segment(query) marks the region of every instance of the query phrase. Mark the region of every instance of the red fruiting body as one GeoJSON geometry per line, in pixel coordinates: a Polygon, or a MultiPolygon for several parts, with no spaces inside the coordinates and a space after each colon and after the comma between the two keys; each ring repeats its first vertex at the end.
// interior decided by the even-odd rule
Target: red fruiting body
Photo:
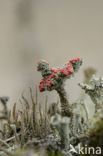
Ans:
{"type": "Polygon", "coordinates": [[[70,60],[71,64],[73,62],[76,62],[82,60],[82,59],[78,57],[78,58],[70,60]]]}
{"type": "MultiPolygon", "coordinates": [[[[55,83],[56,84],[60,81],[60,77],[62,80],[63,78],[68,76],[72,74],[74,71],[73,72],[73,67],[72,63],[75,62],[81,61],[82,59],[78,57],[78,58],[70,60],[71,61],[67,61],[69,62],[65,64],[63,68],[56,68],[58,69],[50,67],[51,73],[53,74],[47,75],[47,78],[43,78],[40,83],[39,87],[40,91],[41,92],[45,90],[47,88],[51,89],[52,85],[53,86],[55,87],[55,83]]],[[[39,65],[43,64],[42,63],[42,62],[48,65],[49,67],[49,63],[48,62],[43,60],[39,60],[38,63],[37,71],[38,69],[39,71],[39,65]]]]}
{"type": "Polygon", "coordinates": [[[59,76],[55,78],[58,80],[61,78],[59,76]]]}

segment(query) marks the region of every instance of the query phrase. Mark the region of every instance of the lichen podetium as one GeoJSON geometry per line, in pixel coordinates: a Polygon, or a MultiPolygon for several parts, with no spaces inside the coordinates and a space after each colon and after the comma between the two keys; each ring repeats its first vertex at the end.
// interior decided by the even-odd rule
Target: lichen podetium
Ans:
{"type": "Polygon", "coordinates": [[[37,70],[40,71],[43,78],[40,83],[39,86],[40,92],[46,91],[47,90],[49,91],[56,90],[59,95],[61,103],[61,113],[63,116],[67,116],[69,117],[73,115],[73,111],[71,106],[68,100],[66,92],[64,87],[65,83],[66,80],[71,78],[71,76],[73,76],[75,72],[77,72],[82,64],[82,60],[81,58],[77,58],[75,59],[69,60],[63,67],[55,68],[50,67],[49,63],[47,61],[43,60],[39,60],[38,63],[37,70]]]}

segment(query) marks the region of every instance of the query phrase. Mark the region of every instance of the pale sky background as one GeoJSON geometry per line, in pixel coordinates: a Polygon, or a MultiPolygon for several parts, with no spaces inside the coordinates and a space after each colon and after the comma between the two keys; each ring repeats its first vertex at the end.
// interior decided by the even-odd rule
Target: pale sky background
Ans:
{"type": "MultiPolygon", "coordinates": [[[[77,84],[83,80],[83,68],[88,67],[95,67],[98,71],[98,75],[102,76],[103,72],[102,65],[103,67],[103,0],[0,0],[0,74],[0,96],[6,95],[10,97],[9,105],[13,103],[18,100],[22,92],[28,90],[29,86],[35,87],[39,82],[42,76],[36,70],[36,63],[38,59],[44,59],[49,61],[52,66],[61,66],[70,59],[77,57],[82,57],[84,62],[82,67],[72,80],[68,80],[66,84],[66,88],[70,96],[70,100],[73,101],[78,98],[80,90],[77,84]]],[[[49,94],[50,103],[57,99],[57,95],[55,92],[49,94]]],[[[40,96],[40,100],[44,100],[45,94],[41,92],[40,96]]],[[[45,93],[48,94],[48,92],[45,93]]]]}

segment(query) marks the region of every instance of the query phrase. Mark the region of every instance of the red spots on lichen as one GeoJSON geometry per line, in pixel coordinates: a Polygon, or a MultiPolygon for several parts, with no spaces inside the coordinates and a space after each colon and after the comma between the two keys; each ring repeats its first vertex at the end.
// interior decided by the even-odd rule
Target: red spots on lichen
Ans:
{"type": "Polygon", "coordinates": [[[75,59],[70,60],[71,64],[73,62],[77,62],[83,59],[80,58],[78,57],[75,59]]]}
{"type": "Polygon", "coordinates": [[[69,71],[62,70],[62,72],[64,76],[68,76],[69,75],[73,73],[69,71]]]}
{"type": "Polygon", "coordinates": [[[54,74],[49,75],[48,78],[53,78],[57,75],[53,73],[54,74]]]}
{"type": "Polygon", "coordinates": [[[52,86],[53,84],[52,80],[51,82],[50,82],[52,86]]]}
{"type": "Polygon", "coordinates": [[[59,80],[61,78],[58,76],[57,75],[56,80],[59,80]]]}
{"type": "Polygon", "coordinates": [[[52,72],[57,73],[57,69],[53,68],[50,68],[52,72]]]}
{"type": "Polygon", "coordinates": [[[50,80],[50,76],[48,76],[47,80],[46,78],[42,79],[40,83],[39,88],[41,92],[45,90],[45,86],[49,87],[50,89],[53,84],[53,81],[50,80]]]}
{"type": "Polygon", "coordinates": [[[39,64],[43,61],[41,60],[39,60],[38,59],[37,64],[39,64]]]}
{"type": "Polygon", "coordinates": [[[51,71],[54,72],[55,74],[51,74],[54,75],[57,74],[58,72],[61,72],[64,76],[68,76],[69,74],[72,74],[73,71],[72,71],[72,64],[70,63],[70,64],[67,64],[65,66],[66,69],[63,69],[63,68],[58,68],[58,69],[51,68],[51,71]],[[71,65],[70,65],[71,64],[71,65]],[[68,67],[69,66],[69,67],[68,67]]]}
{"type": "Polygon", "coordinates": [[[45,79],[42,79],[39,85],[40,92],[44,91],[45,90],[44,85],[45,79]]]}
{"type": "MultiPolygon", "coordinates": [[[[63,77],[66,77],[72,74],[73,72],[73,68],[72,64],[73,62],[77,62],[81,60],[82,60],[82,59],[78,57],[79,58],[73,59],[71,60],[66,63],[63,68],[56,68],[58,69],[50,67],[51,73],[53,73],[48,76],[46,77],[48,78],[43,78],[40,83],[39,88],[41,92],[48,88],[49,88],[50,90],[53,85],[55,88],[55,83],[56,81],[56,85],[60,80],[60,78],[63,79],[63,77]]],[[[50,64],[48,62],[43,60],[39,60],[38,62],[38,67],[39,66],[39,64],[44,63],[46,63],[48,65],[50,64]]],[[[38,68],[37,66],[37,71],[38,69],[38,68]]]]}

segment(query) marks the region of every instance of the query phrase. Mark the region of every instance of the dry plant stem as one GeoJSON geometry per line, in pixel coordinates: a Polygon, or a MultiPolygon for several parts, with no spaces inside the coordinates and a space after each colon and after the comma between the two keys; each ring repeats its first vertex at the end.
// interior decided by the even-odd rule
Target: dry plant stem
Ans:
{"type": "Polygon", "coordinates": [[[86,113],[86,117],[87,121],[89,120],[88,116],[88,112],[86,106],[84,104],[82,105],[85,112],[86,113]]]}
{"type": "Polygon", "coordinates": [[[38,103],[38,92],[37,87],[36,85],[36,91],[35,100],[36,106],[38,103]]]}
{"type": "Polygon", "coordinates": [[[22,99],[24,100],[26,108],[29,109],[29,104],[26,98],[22,95],[22,99]]]}
{"type": "Polygon", "coordinates": [[[8,105],[4,104],[4,110],[6,117],[8,115],[8,111],[7,106],[8,105]]]}
{"type": "MultiPolygon", "coordinates": [[[[32,120],[33,132],[34,130],[36,127],[36,106],[37,100],[35,104],[33,97],[32,89],[30,87],[30,94],[32,102],[32,113],[33,119],[32,120]],[[34,127],[35,124],[35,128],[34,127]]],[[[37,89],[36,91],[36,100],[37,98],[37,89]]]]}
{"type": "Polygon", "coordinates": [[[45,137],[46,135],[47,131],[46,127],[47,129],[47,100],[48,100],[46,95],[45,107],[45,112],[44,110],[45,114],[45,137]]]}
{"type": "Polygon", "coordinates": [[[0,143],[1,143],[7,147],[8,149],[10,147],[4,140],[0,139],[0,143]]]}
{"type": "Polygon", "coordinates": [[[59,94],[61,105],[61,114],[64,116],[68,116],[69,117],[73,116],[73,111],[72,107],[69,103],[65,89],[62,87],[60,89],[60,85],[59,88],[56,89],[57,93],[59,94]]]}
{"type": "Polygon", "coordinates": [[[20,143],[19,138],[16,131],[16,127],[12,126],[14,127],[11,129],[13,129],[16,141],[18,144],[20,143]]]}
{"type": "MultiPolygon", "coordinates": [[[[15,139],[15,136],[14,136],[10,138],[9,138],[6,140],[4,141],[7,142],[11,141],[15,139]]],[[[17,136],[20,136],[22,134],[17,134],[17,136]]]]}

